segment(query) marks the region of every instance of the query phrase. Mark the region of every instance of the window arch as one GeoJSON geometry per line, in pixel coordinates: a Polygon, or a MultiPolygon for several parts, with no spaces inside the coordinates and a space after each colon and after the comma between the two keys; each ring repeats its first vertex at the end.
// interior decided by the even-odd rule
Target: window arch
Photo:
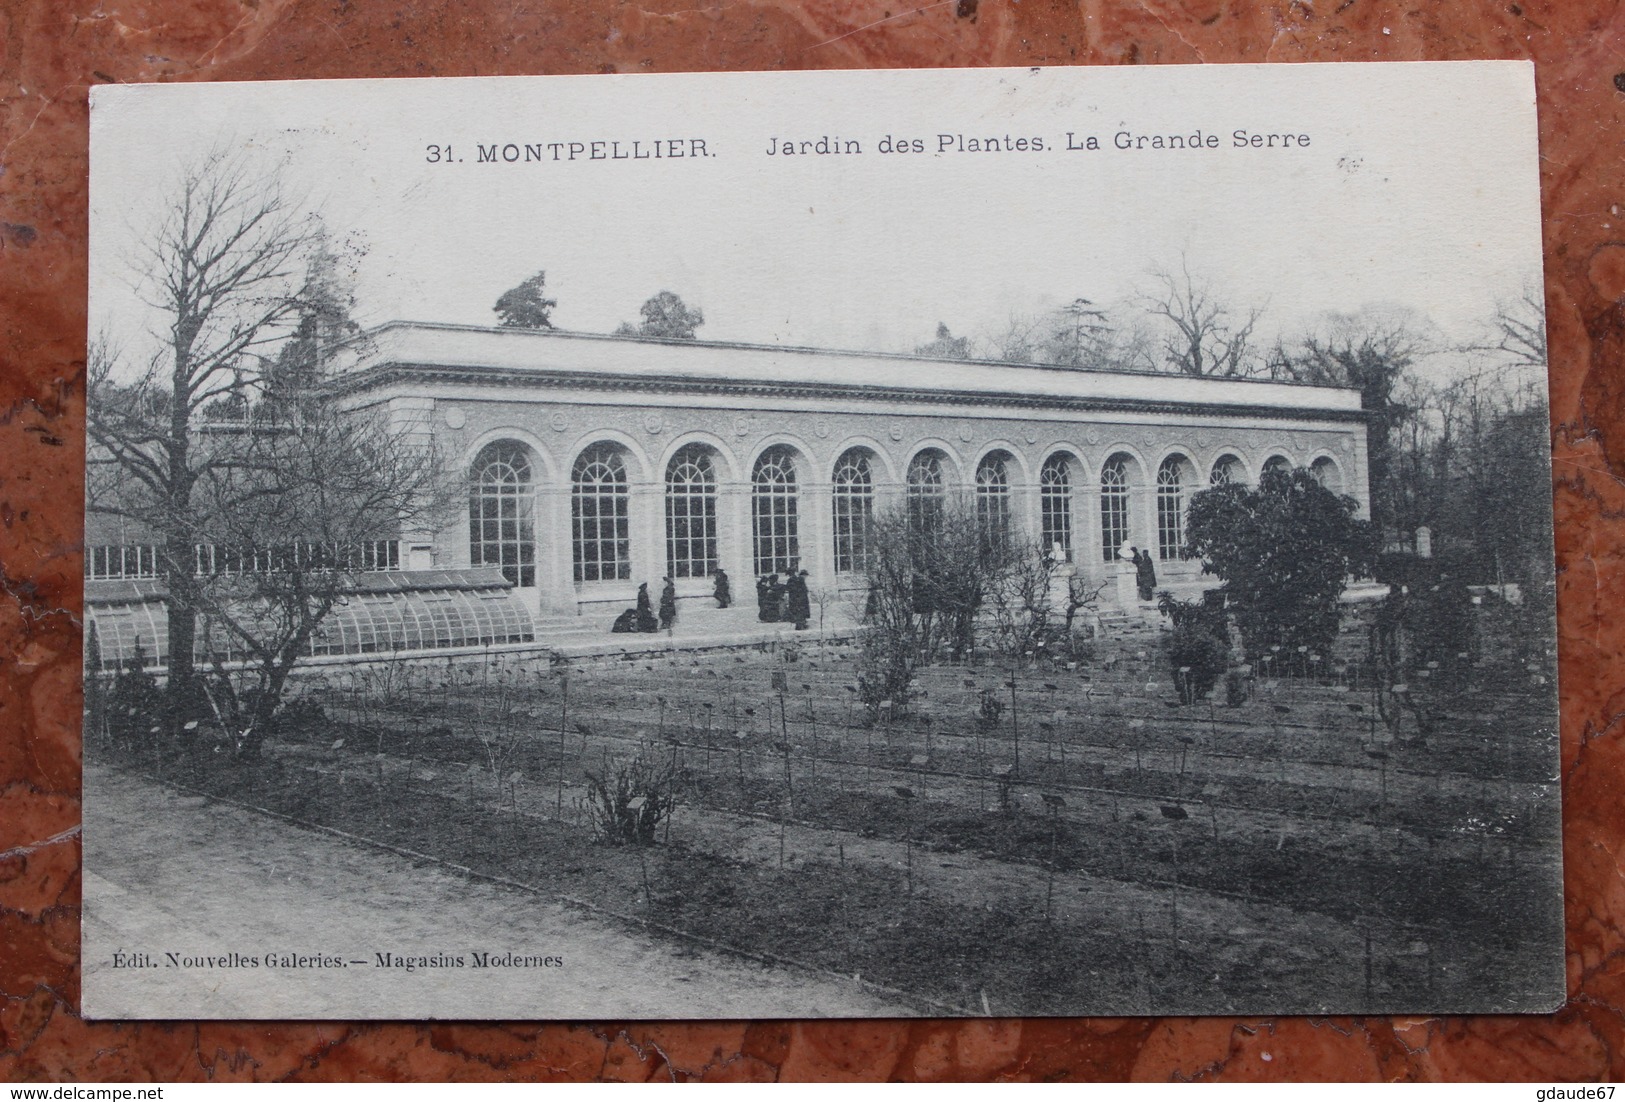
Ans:
{"type": "Polygon", "coordinates": [[[1335,494],[1341,495],[1344,491],[1343,481],[1341,472],[1334,460],[1327,456],[1320,456],[1311,465],[1311,472],[1317,481],[1326,489],[1335,494]]]}
{"type": "Polygon", "coordinates": [[[1070,468],[1068,457],[1059,452],[1045,460],[1040,473],[1040,500],[1041,534],[1044,546],[1050,553],[1057,553],[1058,561],[1073,562],[1070,468]]]}
{"type": "Polygon", "coordinates": [[[906,499],[907,515],[910,526],[916,533],[940,531],[943,520],[945,492],[943,453],[935,449],[927,449],[916,454],[910,462],[906,474],[906,499]]]}
{"type": "Polygon", "coordinates": [[[1106,562],[1116,561],[1118,548],[1129,539],[1129,492],[1127,459],[1120,454],[1110,458],[1102,468],[1101,479],[1102,558],[1106,562]]]}
{"type": "Polygon", "coordinates": [[[615,444],[599,443],[589,447],[580,454],[572,468],[572,535],[575,581],[582,582],[629,580],[631,572],[628,478],[623,453],[615,444]]]}
{"type": "Polygon", "coordinates": [[[976,490],[976,511],[979,530],[986,544],[997,546],[1007,545],[1010,538],[1010,505],[1011,491],[1007,453],[995,451],[988,454],[979,461],[975,472],[976,490]]]}
{"type": "Polygon", "coordinates": [[[874,506],[873,470],[868,452],[853,447],[841,455],[836,465],[833,481],[832,506],[835,569],[837,573],[861,572],[867,568],[874,506]]]}
{"type": "Polygon", "coordinates": [[[1245,469],[1241,461],[1236,455],[1227,453],[1218,457],[1211,470],[1209,480],[1211,486],[1245,483],[1245,469]]]}
{"type": "Polygon", "coordinates": [[[766,450],[756,461],[752,478],[752,500],[755,571],[757,575],[788,572],[799,567],[799,547],[797,479],[793,454],[788,447],[778,446],[766,450]]]}
{"type": "Polygon", "coordinates": [[[472,472],[469,497],[470,561],[473,566],[496,566],[514,586],[534,587],[536,583],[533,469],[528,451],[516,441],[498,441],[483,448],[476,458],[472,472]]]}
{"type": "Polygon", "coordinates": [[[1159,465],[1157,475],[1157,496],[1158,552],[1159,558],[1166,561],[1183,557],[1185,546],[1185,485],[1184,470],[1188,463],[1182,455],[1168,455],[1159,465]]]}
{"type": "Polygon", "coordinates": [[[709,577],[718,567],[717,536],[717,479],[711,450],[702,445],[690,444],[680,449],[669,462],[666,473],[665,506],[668,576],[675,578],[709,577]]]}
{"type": "Polygon", "coordinates": [[[1274,471],[1290,471],[1292,464],[1285,455],[1273,454],[1265,461],[1261,469],[1261,475],[1274,471]]]}

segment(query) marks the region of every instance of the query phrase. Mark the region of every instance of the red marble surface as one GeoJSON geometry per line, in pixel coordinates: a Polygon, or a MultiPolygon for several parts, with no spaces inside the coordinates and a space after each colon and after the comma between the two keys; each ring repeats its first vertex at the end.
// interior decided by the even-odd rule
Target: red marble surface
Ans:
{"type": "Polygon", "coordinates": [[[1606,0],[1392,3],[1375,0],[1071,0],[954,0],[907,8],[887,1],[650,0],[634,5],[416,0],[358,5],[344,0],[0,0],[0,698],[0,1077],[12,1080],[532,1079],[1424,1079],[1586,1080],[1625,1074],[1625,879],[1622,875],[1625,667],[1614,655],[1625,642],[1625,562],[1625,225],[1625,20],[1621,7],[1606,0]],[[86,259],[87,86],[95,82],[911,66],[1447,59],[1531,58],[1537,63],[1556,459],[1570,1002],[1551,1017],[1403,1019],[1159,1019],[824,1023],[519,1025],[86,1023],[77,1018],[80,534],[86,259]]]}

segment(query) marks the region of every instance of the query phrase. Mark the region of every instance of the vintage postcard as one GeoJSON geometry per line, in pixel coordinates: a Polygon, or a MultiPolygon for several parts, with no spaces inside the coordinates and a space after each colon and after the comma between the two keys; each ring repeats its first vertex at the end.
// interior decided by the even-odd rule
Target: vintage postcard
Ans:
{"type": "Polygon", "coordinates": [[[1564,1000],[1551,498],[1533,72],[1523,62],[614,76],[105,86],[93,89],[85,617],[84,1013],[93,1018],[667,1018],[1539,1012],[1564,1000]]]}

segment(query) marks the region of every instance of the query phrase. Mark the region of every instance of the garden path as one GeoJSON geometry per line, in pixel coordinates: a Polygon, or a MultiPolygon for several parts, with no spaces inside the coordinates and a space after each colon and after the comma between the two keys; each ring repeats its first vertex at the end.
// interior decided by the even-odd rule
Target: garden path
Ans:
{"type": "Polygon", "coordinates": [[[200,797],[183,795],[144,778],[88,766],[83,914],[84,1012],[90,1018],[142,1016],[148,1007],[187,1005],[193,1017],[627,1019],[669,1016],[678,1007],[684,1017],[897,1016],[919,1012],[842,977],[761,965],[738,956],[682,946],[520,891],[200,797]],[[561,967],[474,968],[472,952],[562,957],[561,967]],[[378,953],[463,959],[464,967],[378,968],[378,953]],[[267,957],[284,953],[341,960],[345,967],[267,967],[267,957]],[[166,955],[226,958],[225,966],[169,966],[166,955]],[[152,967],[114,967],[115,954],[147,954],[152,967]],[[260,961],[259,967],[231,965],[232,954],[260,961]]]}

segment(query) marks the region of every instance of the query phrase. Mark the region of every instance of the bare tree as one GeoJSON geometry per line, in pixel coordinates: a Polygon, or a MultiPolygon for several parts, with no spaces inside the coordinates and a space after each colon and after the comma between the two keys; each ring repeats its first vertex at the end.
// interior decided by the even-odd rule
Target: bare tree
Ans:
{"type": "Polygon", "coordinates": [[[1013,312],[1004,328],[973,342],[980,356],[1013,363],[1034,363],[1077,368],[1083,370],[1146,370],[1155,365],[1149,339],[1142,325],[1119,323],[1120,310],[1099,305],[1086,298],[1078,298],[1062,307],[1030,313],[1013,312]]]}
{"type": "Polygon", "coordinates": [[[1408,379],[1411,368],[1427,351],[1424,321],[1403,312],[1368,310],[1327,316],[1318,328],[1304,334],[1275,370],[1296,382],[1357,389],[1367,416],[1369,477],[1373,493],[1373,517],[1383,526],[1393,526],[1399,514],[1390,472],[1395,459],[1395,436],[1412,413],[1415,402],[1403,396],[1417,387],[1408,379]]]}
{"type": "Polygon", "coordinates": [[[991,611],[989,601],[995,593],[1015,593],[1010,574],[1038,554],[1009,531],[1002,515],[978,509],[971,500],[948,497],[921,497],[874,515],[867,543],[868,623],[862,667],[871,672],[859,681],[862,698],[873,710],[886,700],[896,712],[907,709],[915,669],[945,653],[967,661],[975,651],[979,621],[991,611]]]}
{"type": "Polygon", "coordinates": [[[1139,297],[1140,306],[1151,316],[1162,319],[1167,327],[1161,341],[1164,362],[1171,371],[1184,375],[1237,377],[1255,374],[1261,369],[1252,346],[1253,333],[1263,311],[1261,307],[1252,307],[1242,313],[1223,303],[1206,282],[1192,276],[1187,259],[1182,257],[1178,270],[1158,269],[1152,273],[1159,288],[1139,297]]]}
{"type": "Polygon", "coordinates": [[[192,588],[215,677],[203,685],[216,715],[238,753],[254,755],[270,730],[291,671],[306,656],[330,612],[356,590],[357,575],[378,565],[377,546],[413,523],[438,523],[452,504],[452,487],[435,449],[391,430],[381,412],[345,410],[323,396],[313,395],[286,421],[252,424],[240,431],[203,435],[198,448],[212,459],[199,472],[193,512],[196,528],[208,538],[192,588]],[[245,673],[233,678],[224,668],[227,656],[237,660],[245,673]]]}
{"type": "Polygon", "coordinates": [[[1491,348],[1501,354],[1502,362],[1514,367],[1534,369],[1544,374],[1548,361],[1545,306],[1539,279],[1528,279],[1517,296],[1499,303],[1491,322],[1494,338],[1491,348]]]}
{"type": "Polygon", "coordinates": [[[1038,362],[1042,359],[1043,327],[1041,318],[1033,315],[1012,312],[1004,329],[988,336],[978,342],[979,354],[989,359],[1012,363],[1025,363],[1038,362]]]}
{"type": "Polygon", "coordinates": [[[184,169],[165,207],[155,214],[133,261],[137,291],[161,320],[160,350],[126,380],[112,345],[104,342],[91,351],[87,429],[97,455],[92,457],[91,508],[129,518],[157,530],[161,571],[167,588],[171,700],[191,687],[199,592],[194,580],[194,547],[200,538],[193,494],[203,471],[221,463],[219,454],[198,450],[193,428],[206,406],[224,399],[244,401],[258,384],[258,358],[285,337],[305,301],[306,254],[318,235],[317,221],[287,194],[277,176],[239,155],[214,151],[184,169]]]}
{"type": "Polygon", "coordinates": [[[1037,542],[1015,549],[1004,569],[992,578],[987,597],[989,632],[993,645],[1015,665],[1037,648],[1046,647],[1055,635],[1057,609],[1053,597],[1056,561],[1053,550],[1037,542]]]}
{"type": "Polygon", "coordinates": [[[1528,402],[1543,402],[1548,360],[1545,311],[1541,283],[1537,276],[1525,281],[1518,295],[1499,301],[1492,315],[1485,320],[1483,335],[1461,346],[1459,350],[1480,363],[1478,374],[1495,376],[1503,389],[1514,388],[1525,392],[1520,400],[1528,402]]]}

